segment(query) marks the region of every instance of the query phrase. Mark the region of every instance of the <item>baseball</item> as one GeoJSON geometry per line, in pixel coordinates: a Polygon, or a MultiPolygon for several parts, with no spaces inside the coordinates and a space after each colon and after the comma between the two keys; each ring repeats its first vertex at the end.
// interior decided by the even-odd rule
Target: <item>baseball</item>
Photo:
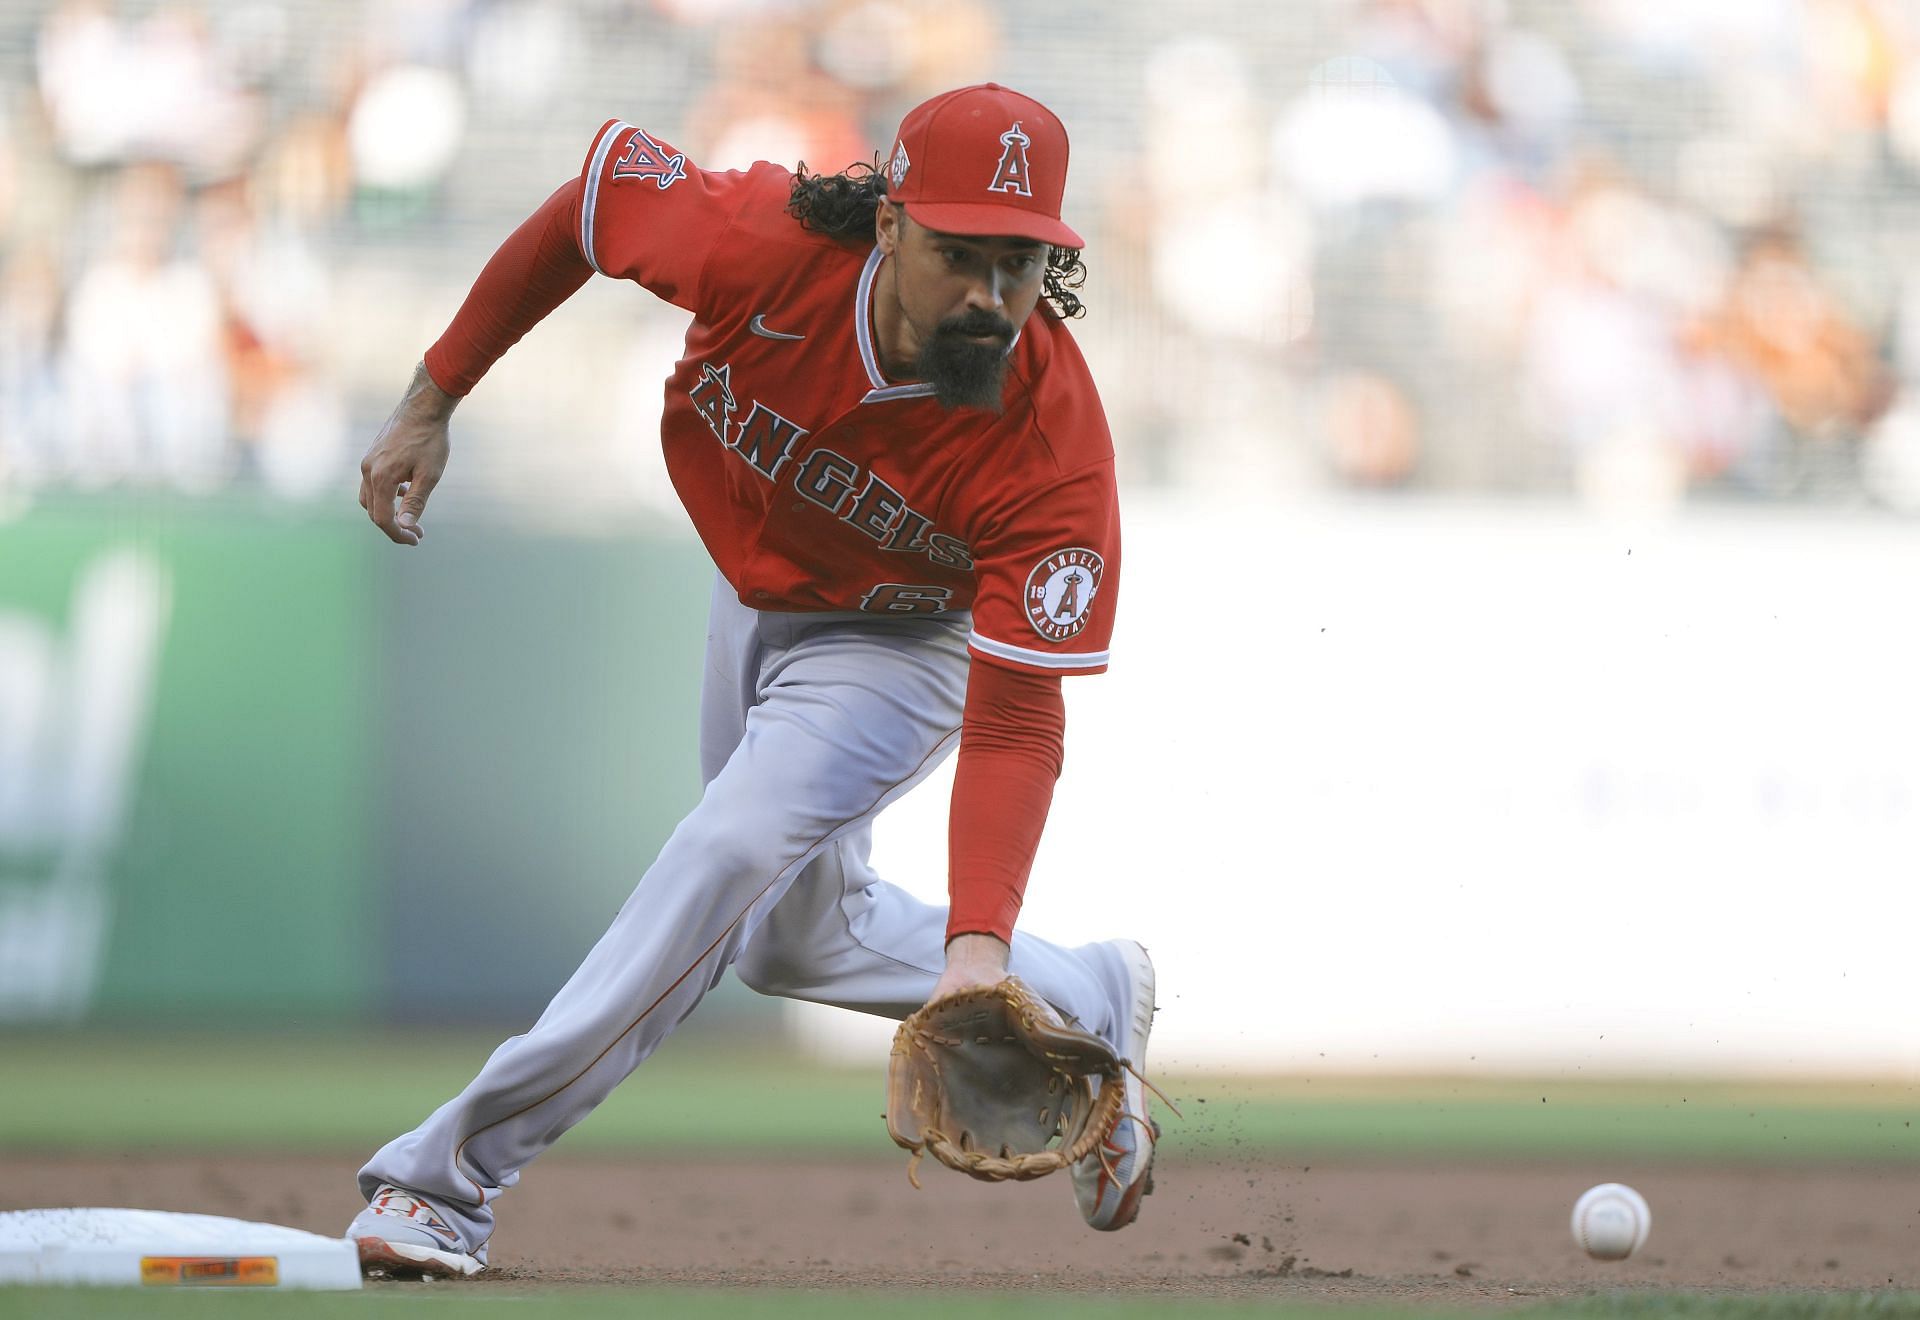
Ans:
{"type": "Polygon", "coordinates": [[[1605,1261],[1625,1260],[1646,1243],[1650,1230],[1651,1216],[1647,1201],[1633,1188],[1620,1183],[1605,1183],[1590,1188],[1578,1198],[1573,1210],[1571,1224],[1574,1240],[1590,1257],[1605,1261]]]}

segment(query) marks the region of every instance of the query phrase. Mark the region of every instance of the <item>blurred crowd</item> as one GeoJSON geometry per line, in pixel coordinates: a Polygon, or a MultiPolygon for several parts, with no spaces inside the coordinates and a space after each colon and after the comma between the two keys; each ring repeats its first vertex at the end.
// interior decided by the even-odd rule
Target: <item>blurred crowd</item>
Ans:
{"type": "Polygon", "coordinates": [[[1920,286],[1909,281],[1920,161],[1920,8],[1879,0],[1597,0],[1557,5],[1448,0],[1371,0],[1332,8],[1341,20],[1321,59],[1275,88],[1246,46],[1223,34],[1182,37],[1147,56],[1140,156],[1112,182],[1104,263],[1124,250],[1135,281],[1127,303],[1153,331],[1131,346],[1138,369],[1108,377],[1136,388],[1137,455],[1169,480],[1204,486],[1269,471],[1271,481],[1474,490],[1573,490],[1594,501],[1643,505],[1707,496],[1919,506],[1920,286]],[[1164,389],[1168,367],[1193,388],[1164,389]]]}
{"type": "MultiPolygon", "coordinates": [[[[604,116],[641,120],[711,167],[768,159],[829,170],[874,157],[903,109],[940,88],[994,76],[1054,103],[1074,132],[1073,221],[1090,239],[1083,340],[1106,399],[1127,480],[1137,487],[1272,493],[1331,488],[1560,493],[1635,506],[1711,497],[1920,508],[1920,207],[1920,5],[1890,0],[1200,0],[1185,8],[1079,0],[1036,7],[968,0],[268,0],[189,3],[0,4],[0,490],[161,486],[196,492],[246,487],[298,502],[337,498],[410,366],[495,242],[569,171],[604,116]]],[[[563,371],[470,423],[473,479],[516,490],[535,417],[543,455],[597,462],[623,449],[597,498],[662,499],[643,451],[680,324],[671,310],[636,299],[559,318],[542,352],[615,366],[617,388],[588,390],[563,371]]]]}

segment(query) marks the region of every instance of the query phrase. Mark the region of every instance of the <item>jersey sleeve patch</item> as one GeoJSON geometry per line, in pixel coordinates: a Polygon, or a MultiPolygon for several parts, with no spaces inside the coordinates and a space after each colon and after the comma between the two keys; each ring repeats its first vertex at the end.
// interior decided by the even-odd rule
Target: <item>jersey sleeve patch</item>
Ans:
{"type": "Polygon", "coordinates": [[[1087,626],[1104,571],[1104,560],[1100,554],[1082,546],[1052,551],[1035,564],[1026,578],[1023,600],[1024,612],[1034,631],[1047,642],[1060,643],[1077,636],[1087,626]]]}
{"type": "Polygon", "coordinates": [[[686,177],[686,159],[683,153],[671,152],[641,129],[634,128],[625,150],[612,166],[611,177],[616,183],[635,180],[651,182],[662,192],[686,177]]]}

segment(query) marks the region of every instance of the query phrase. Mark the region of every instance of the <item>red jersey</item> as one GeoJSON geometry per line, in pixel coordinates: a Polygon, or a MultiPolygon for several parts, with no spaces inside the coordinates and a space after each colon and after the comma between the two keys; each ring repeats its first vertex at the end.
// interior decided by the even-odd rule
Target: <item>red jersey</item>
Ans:
{"type": "Polygon", "coordinates": [[[945,409],[926,383],[890,384],[877,363],[869,302],[883,254],[806,230],[786,211],[793,175],[765,162],[743,172],[704,172],[672,147],[625,123],[610,120],[596,137],[582,173],[579,248],[599,273],[636,282],[694,315],[684,354],[667,384],[662,433],[668,473],[708,551],[744,605],[774,611],[863,610],[879,614],[972,612],[970,647],[978,658],[1017,669],[1057,674],[1101,672],[1106,666],[1120,569],[1119,526],[1111,438],[1091,376],[1065,325],[1043,307],[1027,320],[1012,347],[1002,413],[945,409]]]}

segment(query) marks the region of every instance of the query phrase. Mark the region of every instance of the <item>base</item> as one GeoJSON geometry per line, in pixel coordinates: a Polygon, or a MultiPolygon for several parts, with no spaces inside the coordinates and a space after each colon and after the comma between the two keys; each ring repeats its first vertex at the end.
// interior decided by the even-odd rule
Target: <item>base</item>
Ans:
{"type": "Polygon", "coordinates": [[[346,1290],[362,1286],[358,1255],[354,1243],[281,1226],[213,1216],[130,1209],[64,1208],[0,1212],[0,1284],[346,1290]]]}

